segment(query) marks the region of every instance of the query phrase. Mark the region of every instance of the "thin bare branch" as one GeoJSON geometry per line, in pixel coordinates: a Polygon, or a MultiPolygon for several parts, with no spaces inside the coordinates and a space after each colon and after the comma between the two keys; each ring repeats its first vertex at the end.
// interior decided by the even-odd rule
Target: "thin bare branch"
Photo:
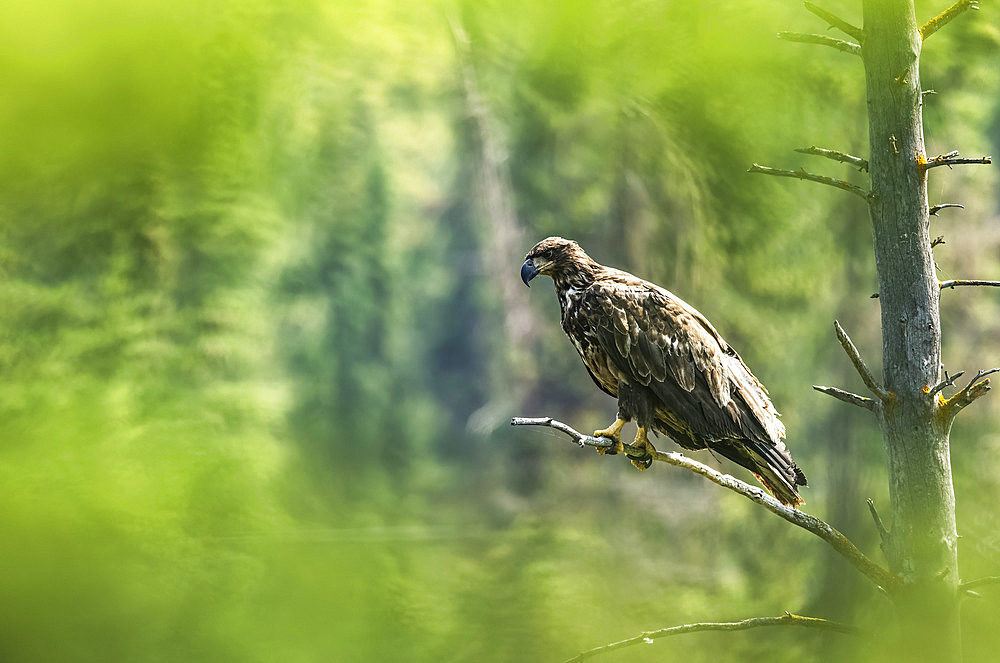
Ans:
{"type": "Polygon", "coordinates": [[[959,151],[953,151],[948,153],[939,155],[927,160],[919,165],[920,169],[925,172],[930,169],[941,166],[948,166],[950,169],[953,165],[964,164],[986,164],[988,165],[992,163],[991,157],[987,156],[976,158],[959,158],[959,151]]]}
{"type": "Polygon", "coordinates": [[[950,208],[957,208],[964,209],[964,205],[951,203],[943,203],[932,206],[929,210],[929,214],[932,216],[937,216],[937,211],[938,213],[941,209],[950,208]]]}
{"type": "Polygon", "coordinates": [[[945,378],[932,388],[928,390],[928,396],[933,398],[937,393],[950,386],[954,386],[955,381],[964,374],[964,371],[960,371],[950,376],[945,371],[945,378]]]}
{"type": "Polygon", "coordinates": [[[969,592],[976,587],[980,587],[985,585],[1000,584],[1000,576],[989,576],[961,583],[958,588],[960,592],[969,592]]]}
{"type": "Polygon", "coordinates": [[[946,244],[945,240],[943,235],[936,236],[931,242],[931,247],[932,249],[939,245],[946,244]]]}
{"type": "Polygon", "coordinates": [[[857,186],[841,180],[807,172],[802,169],[795,171],[784,170],[767,167],[754,163],[747,172],[794,178],[816,182],[835,187],[855,194],[866,200],[870,197],[870,192],[857,186]]]}
{"type": "MultiPolygon", "coordinates": [[[[895,591],[902,585],[899,578],[864,555],[847,537],[827,523],[809,514],[783,504],[760,488],[746,483],[732,476],[718,471],[676,452],[658,451],[653,459],[690,470],[723,487],[733,491],[760,505],[789,522],[814,534],[825,541],[878,587],[890,593],[895,591]]],[[[582,434],[568,426],[549,417],[537,418],[512,418],[511,426],[534,425],[551,427],[565,433],[579,445],[600,448],[612,447],[611,439],[604,437],[599,438],[582,434]]],[[[633,450],[630,445],[626,445],[626,455],[633,450]]],[[[636,455],[643,452],[638,449],[634,449],[636,455]]]]}
{"type": "Polygon", "coordinates": [[[851,24],[837,16],[821,8],[810,2],[804,3],[806,9],[828,23],[830,27],[838,29],[852,37],[859,43],[863,43],[865,37],[865,33],[862,29],[851,24]]]}
{"type": "Polygon", "coordinates": [[[807,148],[799,148],[795,150],[796,152],[824,157],[836,161],[850,164],[863,171],[868,171],[869,165],[867,160],[848,154],[839,151],[822,148],[814,145],[807,148]]]}
{"type": "Polygon", "coordinates": [[[808,617],[793,614],[786,611],[783,616],[751,618],[734,622],[703,622],[665,628],[641,633],[631,638],[587,650],[566,661],[566,663],[579,663],[596,655],[639,644],[649,644],[655,639],[687,633],[706,631],[736,631],[762,627],[793,626],[827,630],[855,636],[863,636],[864,632],[857,627],[820,618],[808,617]]]}
{"type": "Polygon", "coordinates": [[[847,53],[859,56],[861,55],[861,49],[860,45],[856,43],[838,39],[824,35],[784,31],[780,31],[777,35],[779,39],[795,42],[817,44],[828,46],[847,53]]]}
{"type": "Polygon", "coordinates": [[[1000,372],[1000,367],[986,370],[979,370],[967,385],[950,398],[946,399],[941,407],[947,417],[953,418],[963,409],[979,398],[983,396],[991,389],[989,379],[985,377],[994,373],[1000,372]]]}
{"type": "Polygon", "coordinates": [[[838,339],[851,360],[855,368],[870,391],[876,395],[883,402],[887,401],[891,398],[889,392],[876,381],[852,341],[838,321],[835,321],[835,328],[838,339]]]}
{"type": "Polygon", "coordinates": [[[958,287],[961,286],[985,286],[1000,287],[1000,281],[956,279],[954,280],[949,280],[938,282],[941,289],[958,287]]]}
{"type": "Polygon", "coordinates": [[[876,509],[874,499],[868,498],[866,502],[880,538],[880,547],[884,554],[888,557],[889,533],[876,509]]]}
{"type": "Polygon", "coordinates": [[[813,389],[847,403],[867,409],[874,412],[878,406],[878,401],[833,387],[814,385],[813,389]]]}
{"type": "Polygon", "coordinates": [[[960,0],[954,4],[940,14],[930,20],[922,26],[919,30],[922,40],[925,40],[935,32],[960,14],[969,9],[978,9],[978,0],[960,0]]]}

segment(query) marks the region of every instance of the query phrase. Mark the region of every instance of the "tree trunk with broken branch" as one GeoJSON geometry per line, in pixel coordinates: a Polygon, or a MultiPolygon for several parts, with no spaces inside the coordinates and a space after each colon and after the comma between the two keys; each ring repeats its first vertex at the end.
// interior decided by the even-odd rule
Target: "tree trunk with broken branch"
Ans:
{"type": "MultiPolygon", "coordinates": [[[[874,400],[831,387],[816,387],[837,399],[872,410],[879,420],[885,444],[892,513],[892,530],[886,530],[874,511],[891,571],[899,576],[902,588],[893,595],[901,626],[895,647],[897,660],[947,662],[961,660],[959,613],[960,596],[954,490],[952,484],[949,439],[952,422],[959,411],[989,390],[988,371],[981,371],[950,400],[941,394],[958,376],[941,378],[941,333],[939,307],[941,290],[959,285],[996,285],[990,281],[937,281],[928,218],[947,205],[927,206],[927,176],[932,168],[962,164],[990,164],[991,158],[960,159],[957,151],[927,159],[924,145],[919,64],[922,41],[976,3],[961,0],[921,27],[917,24],[912,0],[864,0],[864,28],[860,31],[839,19],[827,21],[858,40],[865,71],[869,126],[871,187],[867,198],[872,226],[881,311],[884,385],[877,383],[838,324],[837,333],[874,400]]],[[[802,178],[829,184],[820,176],[802,178]]]]}
{"type": "Polygon", "coordinates": [[[939,399],[928,392],[940,379],[941,362],[940,293],[930,243],[919,63],[922,43],[911,0],[865,0],[864,5],[864,60],[869,114],[871,197],[869,201],[881,309],[884,386],[888,393],[877,412],[885,443],[893,525],[884,545],[891,569],[902,577],[904,590],[894,599],[902,628],[897,648],[902,660],[946,662],[961,660],[958,595],[957,535],[949,442],[951,419],[942,412],[939,399]]]}

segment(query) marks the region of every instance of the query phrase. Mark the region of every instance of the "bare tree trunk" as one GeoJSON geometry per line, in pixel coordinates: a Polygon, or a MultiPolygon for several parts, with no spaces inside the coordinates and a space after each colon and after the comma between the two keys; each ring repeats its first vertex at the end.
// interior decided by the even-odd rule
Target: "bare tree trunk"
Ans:
{"type": "Polygon", "coordinates": [[[958,600],[957,538],[949,443],[950,417],[941,412],[938,399],[927,394],[940,378],[941,337],[939,313],[940,290],[931,256],[919,70],[921,39],[911,0],[865,0],[863,56],[867,84],[872,194],[869,199],[881,306],[884,381],[890,395],[881,408],[880,421],[886,446],[893,526],[886,547],[891,569],[902,577],[905,588],[895,597],[901,623],[899,660],[947,662],[961,660],[958,600]]]}

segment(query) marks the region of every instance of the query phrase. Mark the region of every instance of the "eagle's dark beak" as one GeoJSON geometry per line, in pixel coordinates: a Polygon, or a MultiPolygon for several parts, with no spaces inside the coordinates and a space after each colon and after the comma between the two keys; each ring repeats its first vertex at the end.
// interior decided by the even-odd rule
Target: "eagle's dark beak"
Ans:
{"type": "Polygon", "coordinates": [[[521,278],[525,285],[530,287],[529,282],[537,275],[539,270],[534,266],[533,260],[529,258],[525,260],[520,271],[521,278]]]}

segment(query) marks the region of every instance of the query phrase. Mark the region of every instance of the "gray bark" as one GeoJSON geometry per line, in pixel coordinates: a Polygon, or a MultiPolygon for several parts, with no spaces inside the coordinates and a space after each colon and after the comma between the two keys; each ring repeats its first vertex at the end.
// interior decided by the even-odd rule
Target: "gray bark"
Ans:
{"type": "Polygon", "coordinates": [[[949,450],[950,417],[925,390],[940,380],[941,335],[939,313],[940,291],[931,254],[922,121],[919,63],[921,40],[911,0],[865,0],[863,56],[867,85],[872,193],[869,201],[881,306],[884,384],[890,395],[879,412],[886,449],[893,525],[886,548],[891,569],[902,577],[905,588],[895,597],[900,619],[899,660],[947,662],[961,660],[961,647],[957,593],[958,579],[955,509],[949,450]]]}

